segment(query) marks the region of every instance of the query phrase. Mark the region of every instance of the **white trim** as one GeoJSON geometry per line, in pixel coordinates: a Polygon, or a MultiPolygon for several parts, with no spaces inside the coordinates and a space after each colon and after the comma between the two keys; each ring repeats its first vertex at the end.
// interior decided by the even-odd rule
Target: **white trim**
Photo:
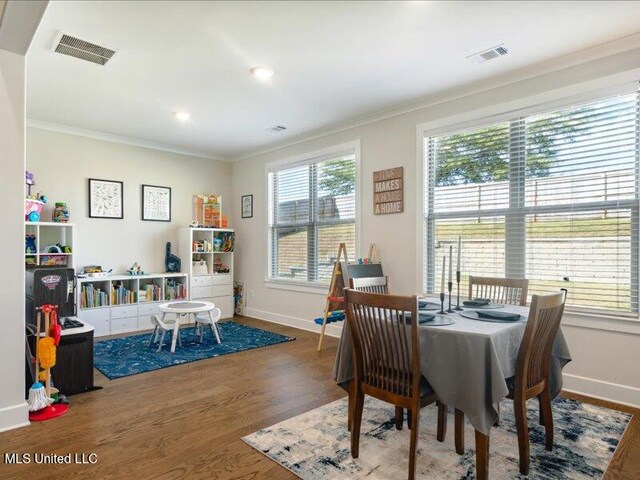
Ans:
{"type": "Polygon", "coordinates": [[[27,403],[23,401],[24,402],[14,405],[13,405],[0,409],[0,432],[8,431],[13,429],[30,425],[28,418],[28,407],[27,403]]]}
{"type": "Polygon", "coordinates": [[[264,282],[266,287],[297,291],[304,291],[310,293],[318,293],[320,287],[324,288],[322,293],[326,294],[329,285],[318,282],[290,281],[283,279],[270,277],[271,255],[271,235],[269,234],[272,203],[270,198],[269,179],[269,174],[287,167],[292,167],[332,158],[343,155],[354,155],[355,170],[355,258],[359,257],[362,251],[361,243],[362,239],[361,230],[362,226],[361,197],[362,176],[361,159],[361,140],[358,138],[348,142],[293,156],[267,163],[264,167],[264,178],[265,194],[264,210],[267,236],[265,262],[264,268],[265,276],[264,282]],[[306,286],[306,289],[299,289],[306,286]]]}
{"type": "Polygon", "coordinates": [[[424,229],[425,225],[424,198],[424,167],[424,140],[425,136],[423,131],[421,125],[416,125],[416,159],[417,163],[416,188],[416,209],[418,221],[416,231],[416,260],[418,267],[416,272],[415,287],[414,292],[423,292],[426,290],[423,284],[424,270],[424,229]]]}
{"type": "Polygon", "coordinates": [[[593,88],[589,85],[584,90],[579,86],[573,86],[528,97],[522,97],[513,101],[496,104],[476,110],[470,110],[460,114],[446,117],[442,117],[432,121],[422,123],[417,126],[417,131],[422,137],[449,134],[483,125],[488,125],[514,119],[515,117],[535,115],[553,109],[565,107],[638,91],[638,81],[613,84],[605,87],[593,88]]]}
{"type": "Polygon", "coordinates": [[[209,153],[187,149],[140,139],[132,137],[118,135],[79,128],[33,119],[27,119],[27,127],[84,137],[115,143],[162,151],[212,160],[230,162],[229,158],[219,157],[215,156],[209,153]]]}
{"type": "MultiPolygon", "coordinates": [[[[450,89],[444,92],[431,95],[370,114],[363,115],[354,119],[323,128],[301,135],[294,139],[276,143],[267,147],[250,150],[230,157],[230,162],[240,161],[255,157],[356,128],[426,108],[497,89],[545,75],[618,55],[623,55],[640,47],[640,34],[634,34],[627,37],[602,44],[592,48],[569,54],[482,81],[476,82],[465,87],[450,89]]],[[[639,77],[637,73],[640,69],[635,69],[631,77],[628,72],[613,74],[604,74],[610,84],[612,76],[626,78],[621,81],[632,81],[639,77]]]]}
{"type": "Polygon", "coordinates": [[[267,288],[279,289],[284,290],[301,292],[322,295],[326,295],[329,287],[328,283],[325,284],[317,282],[310,282],[290,280],[275,278],[266,278],[263,285],[267,288]]]}
{"type": "MultiPolygon", "coordinates": [[[[288,316],[256,309],[246,308],[245,313],[246,316],[273,323],[287,326],[315,333],[320,333],[321,327],[310,320],[288,316]]],[[[340,338],[344,321],[333,324],[329,324],[326,326],[325,335],[328,335],[332,337],[340,338]]]]}
{"type": "Polygon", "coordinates": [[[565,373],[563,376],[563,391],[580,394],[598,399],[605,400],[637,408],[640,408],[640,388],[617,384],[613,383],[565,373]]]}
{"type": "Polygon", "coordinates": [[[565,310],[562,320],[562,325],[572,327],[616,332],[634,335],[640,335],[640,321],[635,317],[623,318],[611,316],[607,316],[600,314],[573,312],[565,310]]]}

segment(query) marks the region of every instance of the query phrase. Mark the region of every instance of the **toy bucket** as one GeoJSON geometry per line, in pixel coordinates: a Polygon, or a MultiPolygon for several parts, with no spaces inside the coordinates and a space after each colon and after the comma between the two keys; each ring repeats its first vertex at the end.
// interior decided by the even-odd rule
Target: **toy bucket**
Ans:
{"type": "Polygon", "coordinates": [[[25,199],[25,220],[29,220],[29,215],[35,211],[38,215],[38,221],[41,216],[44,203],[41,201],[33,199],[25,199]]]}

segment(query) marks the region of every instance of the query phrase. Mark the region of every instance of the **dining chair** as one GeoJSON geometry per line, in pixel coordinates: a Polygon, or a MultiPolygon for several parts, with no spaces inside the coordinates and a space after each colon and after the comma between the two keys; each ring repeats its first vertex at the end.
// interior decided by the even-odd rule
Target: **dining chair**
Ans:
{"type": "Polygon", "coordinates": [[[529,281],[524,279],[489,277],[469,276],[469,299],[478,298],[486,298],[496,303],[526,306],[527,302],[528,286],[529,281]]]}
{"type": "Polygon", "coordinates": [[[410,413],[410,422],[409,480],[415,479],[420,408],[438,401],[438,441],[444,441],[446,416],[446,406],[440,403],[436,394],[420,372],[420,347],[418,339],[418,296],[407,297],[357,291],[352,289],[345,289],[345,298],[348,328],[353,339],[354,362],[355,368],[350,395],[353,400],[350,404],[351,452],[353,458],[358,458],[360,432],[365,394],[392,404],[396,407],[396,428],[401,429],[404,408],[410,413]],[[412,320],[407,322],[408,314],[412,320]]]}
{"type": "MultiPolygon", "coordinates": [[[[505,380],[509,391],[507,398],[513,400],[519,451],[519,467],[521,474],[528,475],[530,459],[530,445],[526,404],[527,400],[537,397],[539,401],[540,415],[540,422],[545,428],[545,447],[547,451],[552,451],[554,438],[552,409],[551,405],[550,378],[551,359],[554,342],[561,323],[566,297],[566,290],[562,289],[560,293],[542,296],[533,294],[528,318],[516,361],[515,376],[505,380]]],[[[464,422],[464,415],[460,413],[460,421],[464,422]]],[[[460,441],[456,437],[456,444],[460,441]]]]}
{"type": "Polygon", "coordinates": [[[388,275],[383,277],[374,277],[352,278],[349,279],[351,289],[370,293],[389,294],[389,286],[388,275]]]}

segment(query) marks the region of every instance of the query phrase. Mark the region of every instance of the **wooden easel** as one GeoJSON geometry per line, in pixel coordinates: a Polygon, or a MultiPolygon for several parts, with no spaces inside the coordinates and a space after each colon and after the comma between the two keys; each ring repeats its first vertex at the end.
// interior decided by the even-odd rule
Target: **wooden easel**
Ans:
{"type": "MultiPolygon", "coordinates": [[[[344,263],[349,264],[347,249],[345,243],[339,243],[338,254],[333,269],[329,290],[327,297],[326,302],[318,345],[318,351],[322,351],[324,336],[328,317],[332,311],[340,310],[344,309],[344,295],[343,291],[345,287],[343,273],[341,270],[341,260],[344,255],[344,263]]],[[[375,245],[372,243],[369,248],[367,259],[368,263],[380,263],[375,245]]]]}
{"type": "Polygon", "coordinates": [[[318,346],[318,351],[322,350],[324,336],[328,317],[330,312],[342,308],[344,303],[343,290],[345,287],[341,269],[341,260],[344,255],[344,261],[348,263],[348,255],[346,245],[345,243],[339,243],[338,254],[334,265],[325,307],[318,346]]]}

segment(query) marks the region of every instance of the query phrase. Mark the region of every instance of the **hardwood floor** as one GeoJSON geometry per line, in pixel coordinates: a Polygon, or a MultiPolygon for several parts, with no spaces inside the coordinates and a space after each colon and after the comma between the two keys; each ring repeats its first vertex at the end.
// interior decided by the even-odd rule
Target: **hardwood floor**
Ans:
{"type": "MultiPolygon", "coordinates": [[[[280,480],[295,479],[294,475],[244,443],[240,437],[345,396],[345,392],[332,382],[332,370],[337,344],[336,338],[326,337],[324,352],[317,353],[317,334],[237,316],[236,321],[296,337],[296,341],[201,361],[110,381],[96,371],[96,384],[104,386],[103,390],[73,396],[70,412],[61,418],[0,434],[0,453],[97,453],[98,460],[96,465],[7,465],[0,459],[0,480],[73,478],[78,479],[271,479],[280,480]]],[[[640,414],[635,415],[605,475],[605,480],[640,479],[640,414]]],[[[638,414],[640,410],[619,407],[631,413],[638,414]]],[[[593,401],[611,407],[610,403],[593,401]]]]}

